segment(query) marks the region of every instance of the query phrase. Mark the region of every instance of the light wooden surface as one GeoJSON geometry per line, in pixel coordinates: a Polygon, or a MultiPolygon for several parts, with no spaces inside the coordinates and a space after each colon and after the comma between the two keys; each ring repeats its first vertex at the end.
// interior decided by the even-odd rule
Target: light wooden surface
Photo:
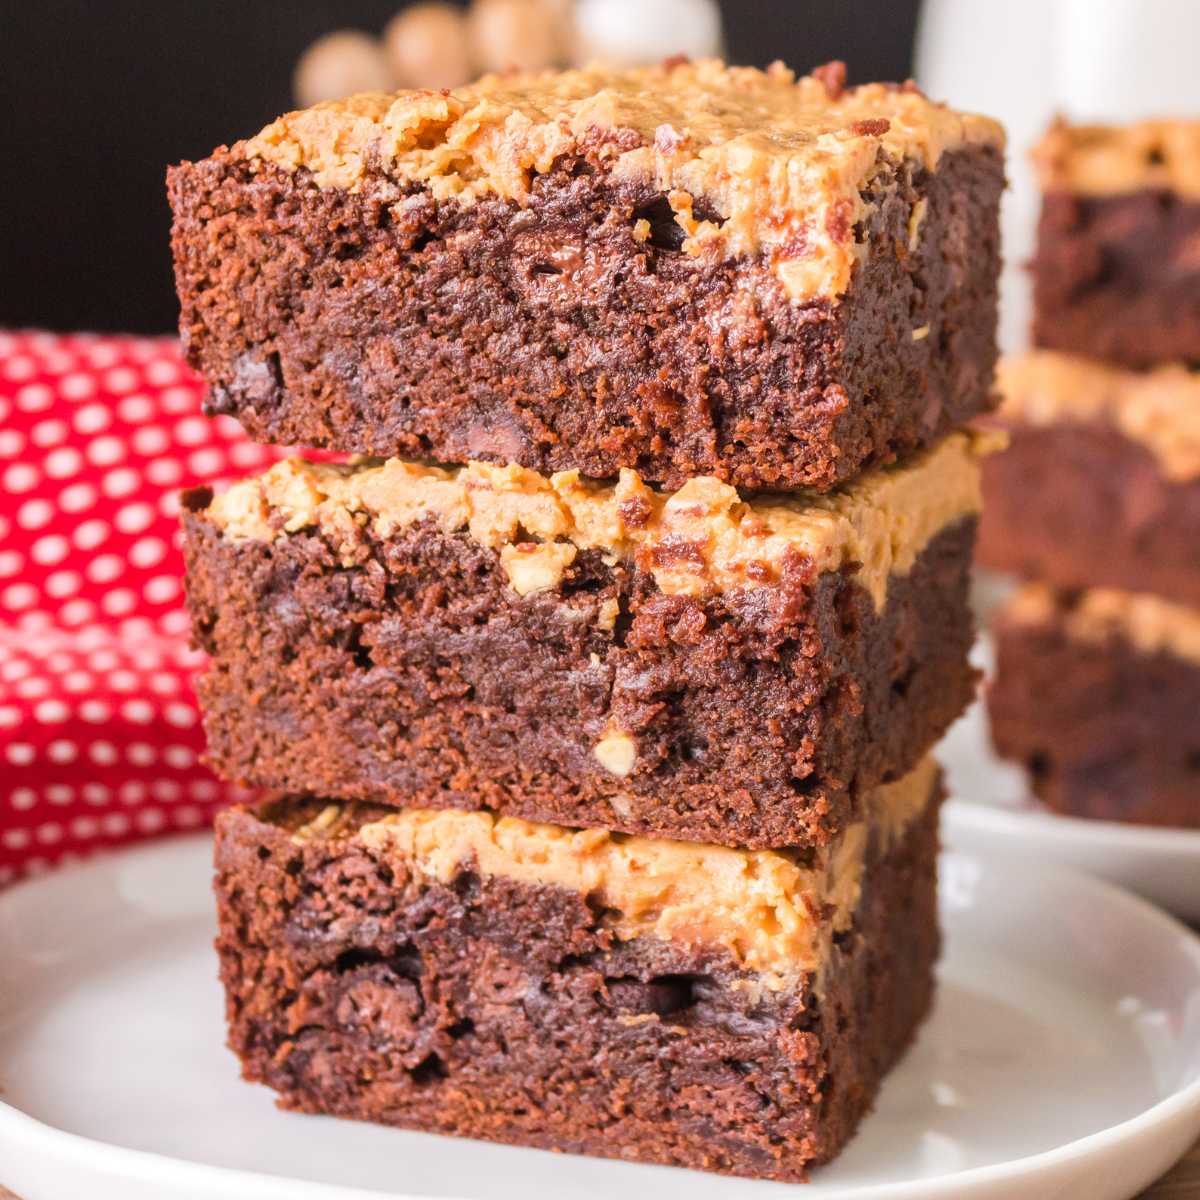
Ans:
{"type": "MultiPolygon", "coordinates": [[[[1175,1168],[1149,1189],[1142,1193],[1138,1200],[1200,1200],[1200,1143],[1198,1143],[1175,1168]]],[[[19,1200],[19,1199],[0,1185],[0,1200],[19,1200]]],[[[71,1200],[88,1200],[88,1197],[79,1196],[71,1200]]]]}

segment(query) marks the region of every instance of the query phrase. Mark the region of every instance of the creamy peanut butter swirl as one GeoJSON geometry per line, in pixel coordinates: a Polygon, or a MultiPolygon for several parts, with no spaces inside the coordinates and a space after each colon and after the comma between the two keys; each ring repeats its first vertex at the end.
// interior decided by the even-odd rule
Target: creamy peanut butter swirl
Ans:
{"type": "Polygon", "coordinates": [[[779,585],[791,563],[819,573],[861,563],[858,577],[880,609],[885,603],[889,576],[908,574],[920,552],[939,531],[982,507],[977,457],[997,447],[996,436],[959,432],[900,464],[865,474],[827,494],[774,495],[743,501],[736,489],[708,476],[692,479],[675,493],[655,490],[626,468],[613,486],[587,480],[576,471],[547,475],[516,466],[500,467],[482,463],[446,469],[398,460],[337,465],[290,459],[214,498],[205,514],[232,541],[254,539],[271,542],[315,526],[335,544],[348,547],[344,563],[351,566],[356,535],[368,521],[381,539],[426,517],[448,534],[465,531],[479,544],[498,551],[511,585],[521,596],[554,588],[580,550],[596,550],[651,572],[661,591],[703,598],[738,589],[779,585]]]}
{"type": "Polygon", "coordinates": [[[831,92],[816,78],[795,76],[778,64],[766,72],[705,62],[613,72],[596,68],[535,75],[486,76],[472,86],[445,92],[369,93],[287,114],[233,150],[248,159],[261,158],[291,171],[306,166],[320,186],[356,189],[370,172],[404,185],[419,183],[437,199],[469,205],[487,193],[524,202],[533,174],[549,172],[558,158],[598,144],[616,178],[638,181],[668,195],[689,254],[728,257],[764,253],[793,300],[844,294],[859,253],[852,228],[867,212],[860,193],[877,171],[881,156],[913,159],[932,169],[944,151],[967,143],[1004,144],[1003,129],[994,121],[934,105],[918,92],[876,84],[831,92]],[[695,220],[692,203],[703,196],[725,223],[695,220]]]}
{"type": "Polygon", "coordinates": [[[1142,374],[1055,352],[1040,350],[1000,362],[997,384],[1004,397],[1000,417],[1042,427],[1064,421],[1087,422],[1106,419],[1126,437],[1150,451],[1158,460],[1165,478],[1180,484],[1200,477],[1200,374],[1178,365],[1166,365],[1142,374]]]}
{"type": "MultiPolygon", "coordinates": [[[[927,806],[938,778],[936,762],[928,757],[903,780],[874,789],[866,798],[864,820],[850,827],[827,846],[809,851],[736,849],[708,844],[567,828],[481,812],[406,808],[358,830],[358,837],[372,851],[446,884],[463,868],[535,885],[565,887],[587,896],[609,911],[605,919],[620,940],[649,936],[691,947],[723,946],[739,967],[758,973],[766,987],[780,989],[803,971],[817,971],[828,958],[833,935],[850,927],[860,899],[868,851],[886,852],[927,806]]],[[[300,841],[320,836],[337,821],[339,810],[333,805],[293,835],[300,841]]]]}
{"type": "Polygon", "coordinates": [[[1071,126],[1059,120],[1032,153],[1044,191],[1070,191],[1079,195],[1112,196],[1143,190],[1168,191],[1189,199],[1200,199],[1200,120],[1159,120],[1118,127],[1097,125],[1071,126]]]}
{"type": "Polygon", "coordinates": [[[1144,654],[1166,653],[1200,666],[1200,611],[1146,593],[1132,593],[1110,588],[1089,589],[1067,606],[1061,605],[1052,590],[1041,584],[1028,584],[1018,590],[1006,605],[1001,619],[1010,623],[1028,626],[1052,625],[1061,617],[1063,631],[1071,641],[1101,645],[1114,637],[1127,642],[1144,654]]]}

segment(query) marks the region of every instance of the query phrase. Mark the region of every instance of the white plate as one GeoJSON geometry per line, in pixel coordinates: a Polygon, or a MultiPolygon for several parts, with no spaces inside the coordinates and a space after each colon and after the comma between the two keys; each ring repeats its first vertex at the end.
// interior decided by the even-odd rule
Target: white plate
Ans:
{"type": "MultiPolygon", "coordinates": [[[[945,770],[950,799],[942,814],[942,837],[948,847],[969,852],[996,850],[1022,856],[1033,854],[1094,874],[1139,894],[1191,922],[1200,924],[1200,830],[1185,830],[1060,816],[1043,809],[1034,798],[1023,769],[997,759],[992,749],[984,703],[976,702],[948,733],[935,752],[945,770]]],[[[993,666],[991,640],[983,635],[973,651],[973,661],[990,675],[993,666]]]]}
{"type": "Polygon", "coordinates": [[[196,837],[128,851],[0,893],[0,1097],[0,1180],[27,1200],[344,1200],[365,1195],[551,1200],[609,1197],[704,1200],[792,1195],[814,1200],[947,1196],[996,1199],[1036,1195],[1125,1200],[1163,1172],[1200,1133],[1200,938],[1128,894],[1050,865],[954,854],[942,859],[942,911],[947,937],[936,1010],[847,1151],[805,1189],[460,1141],[279,1112],[265,1089],[240,1082],[235,1058],[223,1048],[222,999],[216,980],[208,840],[196,837]]]}

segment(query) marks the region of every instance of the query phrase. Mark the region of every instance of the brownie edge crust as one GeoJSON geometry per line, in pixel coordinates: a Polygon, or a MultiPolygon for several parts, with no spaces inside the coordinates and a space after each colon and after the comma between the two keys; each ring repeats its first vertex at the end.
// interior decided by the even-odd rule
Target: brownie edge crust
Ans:
{"type": "MultiPolygon", "coordinates": [[[[470,200],[369,168],[348,187],[330,182],[319,168],[265,159],[263,138],[172,169],[169,181],[181,332],[188,361],[210,381],[209,413],[233,414],[258,441],[455,462],[482,460],[608,477],[624,466],[672,487],[703,474],[741,486],[822,489],[933,442],[992,405],[1003,153],[996,139],[949,143],[933,163],[865,143],[861,193],[784,213],[796,234],[768,253],[759,246],[728,255],[699,247],[726,237],[737,221],[700,194],[669,190],[619,164],[660,144],[631,127],[578,136],[516,196],[485,190],[470,200]],[[828,239],[853,265],[844,288],[797,297],[780,277],[779,255],[793,254],[795,272],[820,272],[828,239]]],[[[859,121],[836,136],[847,145],[881,136],[862,132],[890,122],[859,121]]]]}
{"type": "Polygon", "coordinates": [[[244,1077],[276,1089],[285,1108],[505,1143],[796,1182],[843,1147],[930,1007],[938,944],[935,879],[939,786],[892,838],[870,832],[849,922],[830,942],[820,967],[771,978],[742,966],[734,950],[700,940],[618,935],[614,911],[570,888],[486,874],[468,858],[434,876],[369,834],[385,810],[292,798],[218,817],[217,880],[221,930],[218,940],[232,1047],[242,1060],[244,1077]]]}

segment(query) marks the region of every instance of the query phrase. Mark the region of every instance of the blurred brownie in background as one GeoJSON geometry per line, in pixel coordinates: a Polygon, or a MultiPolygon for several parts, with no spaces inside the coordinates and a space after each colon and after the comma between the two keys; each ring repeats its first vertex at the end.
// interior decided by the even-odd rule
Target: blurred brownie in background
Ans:
{"type": "Polygon", "coordinates": [[[1120,127],[1055,125],[1035,153],[1044,195],[1033,272],[1035,296],[1034,345],[1141,369],[1172,361],[1200,367],[1200,121],[1169,120],[1120,127]]]}

